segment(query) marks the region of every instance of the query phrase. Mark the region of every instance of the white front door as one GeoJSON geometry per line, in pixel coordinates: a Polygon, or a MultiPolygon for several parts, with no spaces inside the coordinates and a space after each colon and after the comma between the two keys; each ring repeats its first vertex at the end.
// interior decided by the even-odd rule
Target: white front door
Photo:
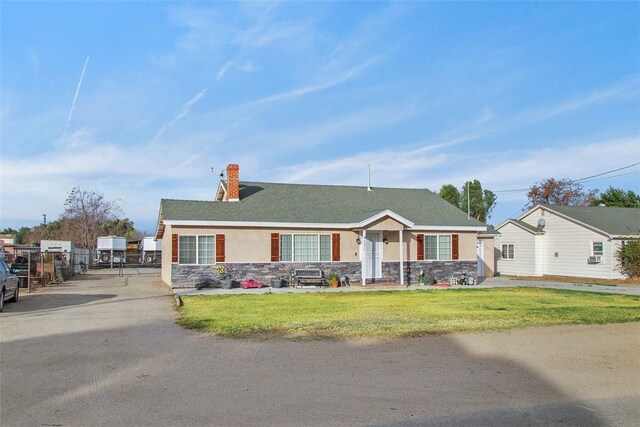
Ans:
{"type": "Polygon", "coordinates": [[[484,277],[485,273],[484,272],[484,246],[482,241],[477,241],[477,276],[480,277],[484,277]]]}
{"type": "Polygon", "coordinates": [[[381,269],[382,265],[382,240],[380,232],[367,232],[364,241],[364,274],[367,279],[381,278],[382,274],[381,269]]]}

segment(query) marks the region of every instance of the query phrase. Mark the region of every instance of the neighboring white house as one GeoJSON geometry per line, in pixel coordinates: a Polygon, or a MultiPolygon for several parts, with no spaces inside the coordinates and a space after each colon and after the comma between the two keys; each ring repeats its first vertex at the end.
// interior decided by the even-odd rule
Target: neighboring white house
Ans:
{"type": "Polygon", "coordinates": [[[495,241],[497,252],[501,255],[497,262],[497,270],[501,275],[534,276],[552,275],[597,278],[621,278],[625,276],[618,270],[617,252],[626,240],[640,238],[640,208],[614,208],[602,206],[588,207],[537,205],[516,219],[509,219],[495,228],[501,234],[495,241]]]}

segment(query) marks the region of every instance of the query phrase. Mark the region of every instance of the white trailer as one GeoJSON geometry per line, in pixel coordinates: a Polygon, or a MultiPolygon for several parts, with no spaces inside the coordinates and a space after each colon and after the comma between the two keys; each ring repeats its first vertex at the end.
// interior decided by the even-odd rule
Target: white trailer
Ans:
{"type": "Polygon", "coordinates": [[[51,240],[41,240],[40,245],[40,251],[43,253],[53,252],[64,253],[71,253],[75,247],[71,241],[51,240]]]}
{"type": "Polygon", "coordinates": [[[142,260],[144,264],[152,264],[160,262],[161,256],[161,241],[156,240],[152,237],[144,237],[142,244],[143,255],[142,260]]]}
{"type": "Polygon", "coordinates": [[[126,262],[126,254],[127,242],[125,237],[111,236],[107,236],[105,237],[98,237],[97,242],[97,262],[103,265],[108,264],[110,265],[124,263],[126,262]]]}

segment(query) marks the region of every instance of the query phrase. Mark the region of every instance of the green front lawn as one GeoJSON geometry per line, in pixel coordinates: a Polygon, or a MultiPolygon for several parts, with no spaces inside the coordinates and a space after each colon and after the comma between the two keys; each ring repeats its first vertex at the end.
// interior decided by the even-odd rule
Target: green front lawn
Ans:
{"type": "Polygon", "coordinates": [[[184,296],[179,323],[185,327],[214,333],[222,336],[264,339],[272,337],[291,339],[345,339],[365,337],[398,337],[473,331],[492,331],[534,326],[569,324],[598,324],[640,321],[640,297],[534,288],[506,288],[500,289],[473,289],[438,291],[431,290],[287,294],[225,295],[215,296],[184,296]]]}

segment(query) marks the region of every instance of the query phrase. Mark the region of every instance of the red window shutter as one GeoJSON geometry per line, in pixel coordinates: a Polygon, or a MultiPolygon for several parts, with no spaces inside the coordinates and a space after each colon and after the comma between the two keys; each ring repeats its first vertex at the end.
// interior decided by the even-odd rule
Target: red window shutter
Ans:
{"type": "Polygon", "coordinates": [[[417,234],[417,260],[424,260],[424,234],[417,234]]]}
{"type": "Polygon", "coordinates": [[[459,258],[459,235],[457,234],[453,234],[452,237],[452,259],[454,260],[458,260],[459,258]]]}
{"type": "Polygon", "coordinates": [[[272,262],[276,262],[280,261],[279,246],[279,233],[272,233],[271,236],[271,260],[272,262]]]}
{"type": "Polygon", "coordinates": [[[225,262],[225,235],[223,234],[217,234],[216,237],[216,262],[225,262]]]}
{"type": "Polygon", "coordinates": [[[332,234],[332,261],[340,261],[340,234],[336,233],[332,234]]]}
{"type": "Polygon", "coordinates": [[[178,261],[178,234],[172,234],[172,258],[171,258],[173,263],[177,263],[178,261]]]}

